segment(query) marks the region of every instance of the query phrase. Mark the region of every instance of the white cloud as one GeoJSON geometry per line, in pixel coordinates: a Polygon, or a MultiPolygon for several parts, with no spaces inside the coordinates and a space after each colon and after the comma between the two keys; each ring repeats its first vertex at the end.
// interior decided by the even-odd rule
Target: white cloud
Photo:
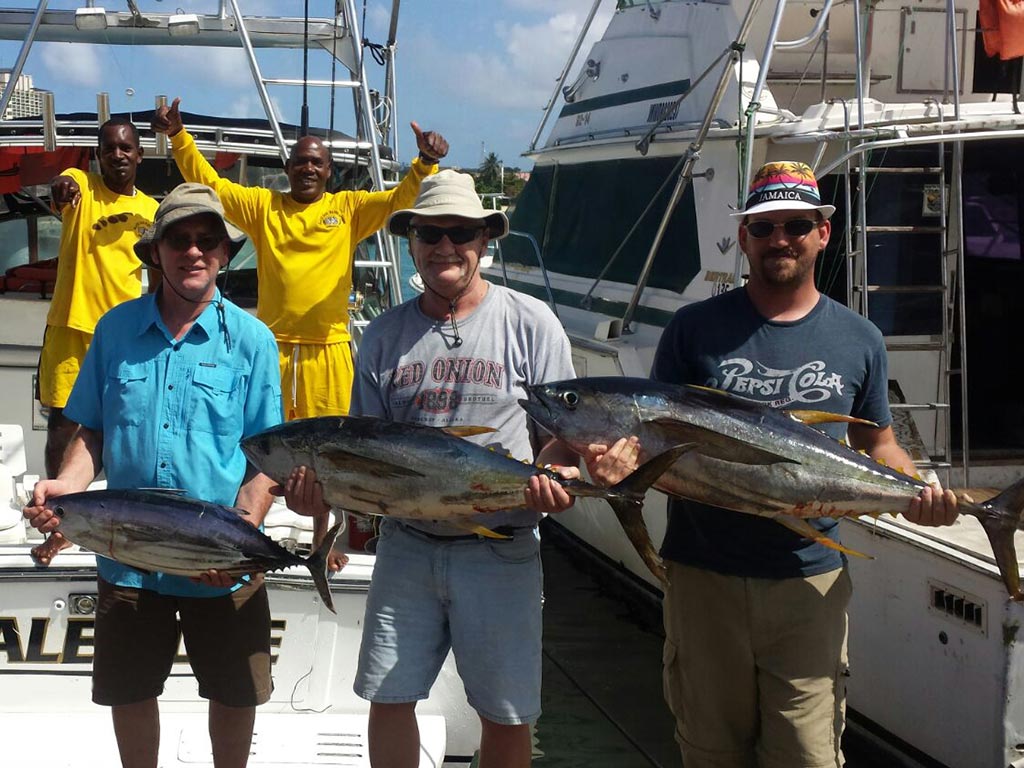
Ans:
{"type": "MultiPolygon", "coordinates": [[[[162,74],[172,81],[188,81],[213,84],[220,90],[229,89],[252,85],[252,78],[244,50],[233,48],[207,47],[152,46],[152,52],[154,59],[153,64],[163,69],[162,74]]],[[[180,94],[185,98],[188,94],[180,94]]]]}
{"type": "MultiPolygon", "coordinates": [[[[58,83],[63,90],[68,86],[87,88],[96,91],[105,90],[108,69],[103,65],[109,50],[97,45],[69,45],[58,43],[38,43],[33,49],[44,69],[42,76],[36,75],[30,69],[26,69],[27,74],[33,74],[35,87],[47,89],[55,89],[58,83]]],[[[58,112],[71,111],[59,104],[55,106],[58,112]]]]}

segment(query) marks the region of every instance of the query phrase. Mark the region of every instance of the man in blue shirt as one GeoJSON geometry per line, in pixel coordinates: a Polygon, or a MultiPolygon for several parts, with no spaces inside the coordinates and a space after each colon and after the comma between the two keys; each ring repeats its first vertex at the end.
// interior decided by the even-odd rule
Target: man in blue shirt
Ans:
{"type": "MultiPolygon", "coordinates": [[[[164,273],[159,291],[115,307],[101,319],[64,413],[79,425],[56,478],[37,483],[25,515],[42,532],[57,530],[58,522],[46,502],[54,496],[84,490],[103,469],[110,488],[158,487],[184,489],[189,496],[245,509],[252,524],[260,525],[271,503],[271,480],[247,464],[238,441],[282,421],[277,345],[265,325],[222,298],[214,279],[245,241],[243,233],[224,220],[222,206],[213,189],[199,184],[182,184],[162,201],[153,226],[134,247],[142,262],[164,273]]],[[[99,600],[95,629],[93,700],[110,707],[123,765],[155,768],[158,759],[159,719],[157,701],[178,649],[177,613],[201,696],[210,699],[210,734],[216,768],[244,768],[247,761],[256,706],[268,700],[271,692],[268,601],[261,576],[242,583],[211,570],[198,581],[159,572],[143,572],[98,556],[99,600]]]]}

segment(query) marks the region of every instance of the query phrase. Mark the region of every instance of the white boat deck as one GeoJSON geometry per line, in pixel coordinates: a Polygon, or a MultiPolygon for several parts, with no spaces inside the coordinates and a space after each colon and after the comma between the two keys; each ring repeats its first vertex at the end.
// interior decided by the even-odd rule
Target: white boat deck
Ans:
{"type": "MultiPolygon", "coordinates": [[[[335,766],[341,768],[365,768],[369,766],[365,716],[333,714],[279,714],[258,712],[248,766],[252,768],[304,768],[308,766],[335,766]]],[[[4,748],[4,764],[42,768],[109,768],[120,763],[108,710],[97,708],[97,712],[55,717],[51,724],[59,737],[50,741],[40,727],[44,720],[39,713],[5,715],[0,721],[0,744],[21,746],[4,748]],[[76,745],[89,745],[88,757],[84,757],[76,745]],[[38,732],[38,738],[29,740],[24,734],[38,732]]],[[[159,768],[213,766],[205,713],[162,713],[159,768]]],[[[445,719],[439,716],[418,717],[421,737],[420,768],[436,768],[443,763],[446,736],[445,719]]]]}

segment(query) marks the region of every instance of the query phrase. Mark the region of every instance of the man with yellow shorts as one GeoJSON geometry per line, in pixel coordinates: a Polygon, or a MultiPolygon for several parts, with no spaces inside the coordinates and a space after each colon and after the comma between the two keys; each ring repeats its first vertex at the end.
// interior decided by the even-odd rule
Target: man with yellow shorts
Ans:
{"type": "Polygon", "coordinates": [[[285,169],[291,186],[287,193],[256,187],[246,187],[223,178],[201,154],[183,124],[178,98],[168,107],[159,107],[151,123],[152,130],[169,135],[176,166],[187,181],[204,183],[214,188],[223,202],[227,217],[250,237],[256,249],[259,290],[256,314],[272,331],[279,345],[285,419],[344,414],[348,412],[353,371],[350,343],[348,303],[352,288],[355,245],[382,227],[392,212],[413,204],[423,178],[435,172],[438,160],[447,155],[448,143],[436,132],[424,132],[413,122],[419,154],[401,183],[391,190],[375,192],[358,191],[325,192],[333,169],[330,151],[318,137],[304,136],[293,145],[285,169]]]}
{"type": "Polygon", "coordinates": [[[151,225],[158,203],[135,188],[136,173],[143,154],[136,127],[125,118],[115,117],[100,126],[98,146],[99,175],[71,167],[60,174],[51,185],[52,208],[61,214],[62,226],[56,283],[49,311],[37,377],[37,395],[41,403],[49,408],[45,462],[46,474],[53,478],[77,425],[65,418],[62,412],[91,341],[96,322],[105,312],[124,301],[139,297],[142,289],[142,265],[132,249],[142,233],[151,225]]]}

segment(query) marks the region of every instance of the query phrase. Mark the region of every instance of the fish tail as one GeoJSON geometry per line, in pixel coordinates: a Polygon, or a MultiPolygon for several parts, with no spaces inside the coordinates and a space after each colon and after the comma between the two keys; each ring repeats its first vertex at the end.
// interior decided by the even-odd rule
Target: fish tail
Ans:
{"type": "Polygon", "coordinates": [[[667,572],[651,541],[642,513],[644,494],[679,457],[696,447],[697,443],[687,443],[675,446],[651,458],[625,479],[610,489],[615,494],[608,499],[627,537],[650,571],[664,587],[668,586],[667,572]]]}
{"type": "Polygon", "coordinates": [[[643,502],[620,497],[608,500],[614,511],[627,537],[650,571],[664,587],[668,586],[667,571],[654,547],[642,515],[643,502]]]}
{"type": "Polygon", "coordinates": [[[314,583],[319,594],[325,605],[332,613],[336,613],[328,582],[328,557],[334,545],[336,538],[344,524],[342,520],[329,529],[324,539],[316,550],[306,559],[306,565],[310,571],[314,583]]]}
{"type": "Polygon", "coordinates": [[[1000,573],[1011,599],[1019,601],[1024,600],[1024,593],[1021,589],[1018,561],[1014,543],[1014,534],[1017,529],[1024,529],[1024,477],[993,498],[978,506],[992,511],[978,516],[989,539],[1000,573]]]}

